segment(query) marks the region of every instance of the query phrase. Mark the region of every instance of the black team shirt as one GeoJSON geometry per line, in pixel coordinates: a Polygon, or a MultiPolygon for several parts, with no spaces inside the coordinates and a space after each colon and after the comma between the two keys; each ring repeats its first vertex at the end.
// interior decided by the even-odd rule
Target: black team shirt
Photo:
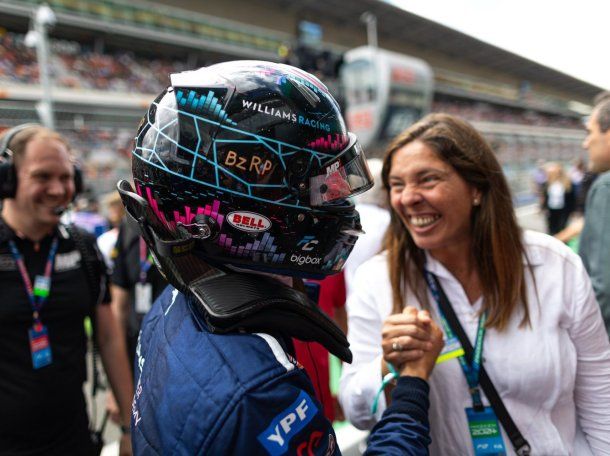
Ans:
{"type": "MultiPolygon", "coordinates": [[[[28,331],[33,326],[32,310],[23,281],[9,248],[7,240],[13,238],[23,258],[33,284],[35,275],[43,275],[53,236],[48,236],[40,241],[38,251],[31,241],[17,237],[0,218],[0,454],[58,454],[78,448],[83,451],[82,442],[87,436],[87,415],[83,392],[83,384],[86,378],[85,358],[87,346],[83,320],[93,310],[92,296],[81,261],[81,254],[65,230],[57,229],[59,243],[53,271],[50,294],[40,313],[42,322],[47,327],[52,355],[52,364],[35,370],[32,365],[28,331]]],[[[82,238],[89,246],[95,240],[83,232],[82,238]]],[[[106,304],[110,301],[107,289],[102,303],[106,304]]]]}
{"type": "MultiPolygon", "coordinates": [[[[129,292],[129,311],[127,319],[127,345],[130,364],[134,362],[138,336],[142,320],[145,315],[135,311],[135,286],[139,281],[140,267],[140,240],[139,235],[128,223],[122,222],[114,252],[114,266],[111,283],[129,292]]],[[[152,302],[156,299],[167,286],[167,282],[153,263],[148,271],[145,282],[152,285],[152,302]]]]}

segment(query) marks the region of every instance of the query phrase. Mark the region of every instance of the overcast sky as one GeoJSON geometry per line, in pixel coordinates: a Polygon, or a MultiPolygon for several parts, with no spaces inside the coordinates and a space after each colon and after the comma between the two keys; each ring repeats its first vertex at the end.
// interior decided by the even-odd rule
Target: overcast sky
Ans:
{"type": "Polygon", "coordinates": [[[411,12],[453,28],[484,41],[601,87],[610,91],[610,1],[605,0],[425,0],[386,0],[411,12]]]}

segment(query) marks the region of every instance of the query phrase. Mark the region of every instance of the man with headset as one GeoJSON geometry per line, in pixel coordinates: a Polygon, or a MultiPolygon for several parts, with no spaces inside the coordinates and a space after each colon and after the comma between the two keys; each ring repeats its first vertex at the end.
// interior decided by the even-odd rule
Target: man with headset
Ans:
{"type": "Polygon", "coordinates": [[[104,264],[92,238],[74,227],[60,224],[60,217],[82,185],[79,171],[74,165],[67,141],[56,132],[35,124],[27,124],[10,129],[0,140],[0,197],[3,201],[0,222],[0,286],[2,297],[0,310],[0,454],[90,455],[95,451],[90,434],[83,385],[86,378],[86,364],[87,340],[83,322],[86,316],[91,316],[100,352],[110,383],[121,406],[125,435],[121,438],[122,454],[131,454],[129,438],[130,401],[133,389],[123,338],[119,336],[118,325],[108,304],[107,277],[104,264]]]}

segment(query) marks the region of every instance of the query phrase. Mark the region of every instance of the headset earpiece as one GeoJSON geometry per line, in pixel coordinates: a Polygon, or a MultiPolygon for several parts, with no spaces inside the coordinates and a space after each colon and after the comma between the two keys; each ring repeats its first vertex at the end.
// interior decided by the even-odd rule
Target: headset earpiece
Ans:
{"type": "MultiPolygon", "coordinates": [[[[15,136],[22,131],[34,127],[39,127],[42,125],[35,123],[26,123],[14,127],[8,130],[4,135],[0,144],[0,199],[10,198],[14,198],[17,190],[17,175],[13,160],[13,154],[9,146],[15,136]]],[[[80,167],[76,165],[74,167],[74,185],[75,189],[74,196],[75,197],[84,190],[83,172],[80,167]]]]}
{"type": "Polygon", "coordinates": [[[15,197],[16,186],[16,174],[15,169],[11,160],[7,158],[1,157],[5,160],[0,164],[0,199],[11,198],[15,197]]]}

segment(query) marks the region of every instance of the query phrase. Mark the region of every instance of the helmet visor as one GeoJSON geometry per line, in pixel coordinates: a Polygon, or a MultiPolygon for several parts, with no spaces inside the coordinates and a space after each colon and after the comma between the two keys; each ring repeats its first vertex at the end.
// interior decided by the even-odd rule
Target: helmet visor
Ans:
{"type": "Polygon", "coordinates": [[[322,174],[317,175],[310,178],[310,203],[311,207],[336,203],[363,192],[371,188],[374,182],[368,167],[365,155],[355,135],[349,133],[349,144],[339,155],[321,167],[322,174]]]}

